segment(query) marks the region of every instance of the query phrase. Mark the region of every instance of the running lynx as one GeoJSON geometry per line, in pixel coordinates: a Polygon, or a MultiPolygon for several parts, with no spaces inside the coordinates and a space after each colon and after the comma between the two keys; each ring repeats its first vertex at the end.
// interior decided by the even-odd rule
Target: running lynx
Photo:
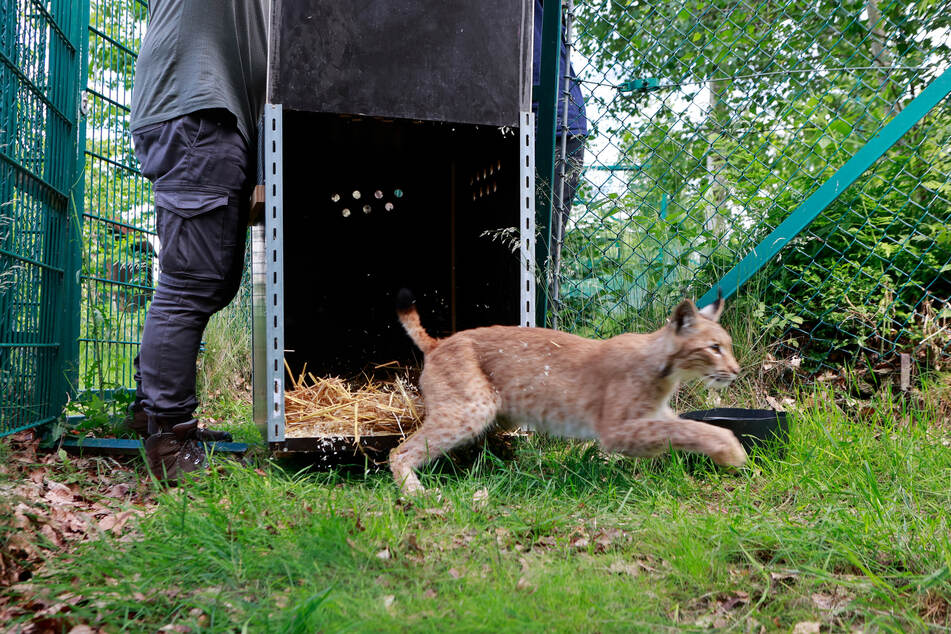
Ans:
{"type": "Polygon", "coordinates": [[[599,441],[604,450],[635,456],[656,456],[672,448],[708,454],[716,463],[742,467],[747,454],[732,432],[716,426],[679,418],[667,404],[680,381],[702,377],[710,387],[725,388],[737,377],[740,369],[732,353],[731,338],[718,322],[723,306],[722,299],[700,311],[687,299],[675,308],[667,324],[651,334],[623,334],[607,340],[594,340],[554,330],[508,326],[493,326],[462,331],[443,339],[434,339],[423,328],[411,293],[403,289],[398,296],[398,316],[406,331],[425,356],[419,387],[428,412],[420,428],[390,453],[390,467],[405,495],[424,490],[414,470],[451,449],[481,435],[496,421],[507,427],[522,426],[558,436],[599,441]]]}

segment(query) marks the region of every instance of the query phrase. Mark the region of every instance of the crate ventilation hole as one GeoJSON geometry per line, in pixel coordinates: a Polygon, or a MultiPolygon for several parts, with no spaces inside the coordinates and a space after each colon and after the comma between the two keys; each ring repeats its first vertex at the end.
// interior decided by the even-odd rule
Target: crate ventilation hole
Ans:
{"type": "MultiPolygon", "coordinates": [[[[384,197],[384,190],[378,189],[373,192],[373,198],[381,202],[384,197]]],[[[341,203],[344,197],[339,193],[333,193],[330,197],[331,202],[336,203],[341,203]]],[[[382,206],[383,210],[390,212],[395,209],[394,203],[390,201],[385,201],[382,206]]],[[[339,211],[343,218],[349,218],[352,214],[350,207],[344,207],[339,211]]],[[[363,205],[361,208],[364,214],[370,214],[373,210],[373,205],[368,203],[363,205]]],[[[393,190],[393,198],[398,199],[403,197],[404,193],[402,189],[397,188],[393,190]]],[[[360,200],[363,195],[360,190],[354,190],[351,194],[352,200],[360,200]]],[[[491,169],[488,171],[495,171],[491,169]]]]}

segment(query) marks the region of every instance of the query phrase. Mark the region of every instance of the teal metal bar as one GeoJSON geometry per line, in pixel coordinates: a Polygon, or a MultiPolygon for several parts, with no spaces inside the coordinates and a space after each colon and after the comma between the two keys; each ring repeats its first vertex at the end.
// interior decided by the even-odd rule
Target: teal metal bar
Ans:
{"type": "MultiPolygon", "coordinates": [[[[67,438],[62,441],[61,447],[68,451],[79,452],[113,454],[136,455],[145,451],[141,440],[127,439],[101,438],[67,438]]],[[[248,447],[247,443],[233,442],[202,442],[206,452],[225,453],[243,453],[247,451],[248,447]]]]}
{"type": "Polygon", "coordinates": [[[600,171],[639,171],[648,166],[629,165],[619,164],[615,164],[611,165],[595,165],[589,166],[585,169],[590,169],[600,171]]]}
{"type": "Polygon", "coordinates": [[[76,144],[73,149],[72,170],[72,188],[70,194],[70,203],[67,221],[64,265],[66,269],[64,301],[66,316],[61,323],[61,340],[64,344],[61,354],[63,393],[75,399],[79,384],[80,346],[82,305],[80,280],[82,269],[83,227],[85,200],[85,142],[87,127],[87,120],[81,109],[82,97],[81,90],[87,89],[89,39],[87,30],[90,22],[90,2],[83,2],[74,15],[73,30],[78,51],[77,88],[74,92],[72,106],[76,112],[76,144]]]}
{"type": "Polygon", "coordinates": [[[730,297],[784,247],[790,241],[812,222],[818,215],[867,170],[891,147],[951,92],[951,68],[933,81],[866,144],[753,249],[697,302],[701,308],[716,301],[718,290],[722,288],[723,297],[730,297]]]}
{"type": "MultiPolygon", "coordinates": [[[[551,224],[553,196],[554,167],[560,56],[560,47],[562,35],[562,13],[560,0],[548,0],[549,10],[543,13],[542,39],[539,82],[532,99],[538,104],[536,123],[536,230],[540,235],[536,242],[536,255],[537,271],[546,271],[551,248],[551,224]]],[[[543,280],[537,284],[536,323],[540,328],[546,326],[548,307],[548,282],[543,280]]]]}

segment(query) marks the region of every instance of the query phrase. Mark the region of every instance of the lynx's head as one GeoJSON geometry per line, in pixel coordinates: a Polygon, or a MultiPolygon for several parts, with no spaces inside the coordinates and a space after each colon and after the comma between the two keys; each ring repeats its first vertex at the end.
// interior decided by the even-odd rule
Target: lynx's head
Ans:
{"type": "Polygon", "coordinates": [[[718,322],[724,303],[722,297],[718,297],[717,301],[699,311],[691,300],[685,300],[675,308],[668,322],[669,335],[675,343],[673,355],[668,362],[668,367],[671,373],[684,380],[698,378],[703,379],[708,387],[719,389],[725,388],[736,379],[740,371],[739,365],[733,355],[731,337],[718,322]]]}

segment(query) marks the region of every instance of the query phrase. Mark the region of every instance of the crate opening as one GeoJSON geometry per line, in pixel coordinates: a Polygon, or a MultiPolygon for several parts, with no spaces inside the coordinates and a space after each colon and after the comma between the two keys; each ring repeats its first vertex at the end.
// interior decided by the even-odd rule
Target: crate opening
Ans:
{"type": "Polygon", "coordinates": [[[519,283],[518,238],[519,156],[516,133],[497,127],[368,118],[285,111],[283,122],[284,343],[289,371],[299,373],[304,366],[315,376],[357,377],[371,367],[392,362],[419,366],[423,358],[400,326],[395,313],[394,295],[402,286],[413,290],[424,326],[436,337],[482,325],[519,323],[519,283]]]}

